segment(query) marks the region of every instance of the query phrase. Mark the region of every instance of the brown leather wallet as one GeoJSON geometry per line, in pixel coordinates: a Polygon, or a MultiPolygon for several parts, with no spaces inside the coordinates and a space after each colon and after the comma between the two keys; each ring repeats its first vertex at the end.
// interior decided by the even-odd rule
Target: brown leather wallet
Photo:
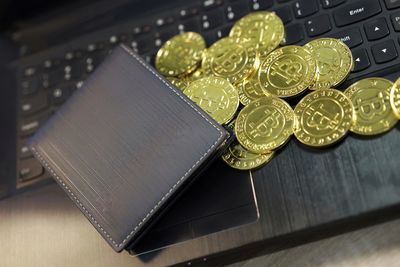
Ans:
{"type": "Polygon", "coordinates": [[[159,216],[212,160],[220,155],[224,148],[230,135],[225,128],[217,123],[147,64],[136,54],[124,46],[115,49],[111,55],[101,64],[85,83],[31,140],[30,146],[35,156],[51,174],[77,206],[104,238],[116,251],[120,251],[136,242],[159,216]]]}

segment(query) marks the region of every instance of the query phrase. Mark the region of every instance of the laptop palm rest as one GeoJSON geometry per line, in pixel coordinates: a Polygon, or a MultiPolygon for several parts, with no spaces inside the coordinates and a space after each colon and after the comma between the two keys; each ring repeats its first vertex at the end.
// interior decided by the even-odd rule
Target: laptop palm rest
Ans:
{"type": "Polygon", "coordinates": [[[184,194],[162,217],[138,244],[134,247],[134,254],[140,254],[152,251],[184,241],[256,221],[258,218],[258,214],[250,172],[246,171],[240,171],[232,169],[220,160],[213,164],[184,194]]]}

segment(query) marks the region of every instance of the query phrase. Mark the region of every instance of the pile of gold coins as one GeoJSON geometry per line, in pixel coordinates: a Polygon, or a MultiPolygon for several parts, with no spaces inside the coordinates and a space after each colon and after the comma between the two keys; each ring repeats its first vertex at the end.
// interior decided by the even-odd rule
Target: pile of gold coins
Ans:
{"type": "Polygon", "coordinates": [[[163,45],[157,54],[155,63],[158,71],[219,123],[232,128],[237,138],[223,156],[223,160],[233,168],[244,170],[254,169],[264,165],[272,159],[275,151],[284,146],[293,135],[303,144],[311,147],[320,148],[333,145],[345,137],[349,131],[361,135],[377,135],[387,132],[395,126],[400,118],[400,80],[395,83],[382,78],[369,78],[358,81],[342,92],[334,88],[346,80],[353,68],[353,58],[350,49],[342,42],[336,39],[328,38],[315,39],[304,46],[284,46],[284,26],[280,18],[274,13],[265,11],[251,13],[239,20],[232,28],[228,37],[220,39],[208,48],[202,36],[193,32],[186,32],[172,38],[163,45]],[[284,100],[296,101],[294,109],[284,100]]]}

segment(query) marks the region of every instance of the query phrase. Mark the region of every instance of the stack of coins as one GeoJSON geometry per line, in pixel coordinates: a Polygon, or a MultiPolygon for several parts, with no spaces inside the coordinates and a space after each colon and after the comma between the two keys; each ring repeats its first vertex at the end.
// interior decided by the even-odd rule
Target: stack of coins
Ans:
{"type": "Polygon", "coordinates": [[[273,12],[262,11],[249,14],[234,24],[228,37],[219,40],[206,49],[205,40],[197,33],[187,32],[174,37],[163,45],[156,56],[156,68],[175,86],[180,89],[193,101],[218,122],[234,130],[237,138],[222,157],[225,162],[235,169],[246,170],[258,168],[266,164],[273,158],[275,151],[283,147],[293,134],[299,142],[311,147],[320,148],[333,145],[345,137],[349,131],[361,135],[377,135],[387,132],[395,126],[400,118],[400,78],[396,83],[380,78],[369,78],[357,82],[342,92],[334,88],[343,83],[353,69],[353,58],[350,49],[340,40],[329,38],[316,39],[303,46],[284,46],[284,27],[280,18],[273,12]],[[291,99],[291,104],[300,98],[293,109],[285,100],[291,99]]]}

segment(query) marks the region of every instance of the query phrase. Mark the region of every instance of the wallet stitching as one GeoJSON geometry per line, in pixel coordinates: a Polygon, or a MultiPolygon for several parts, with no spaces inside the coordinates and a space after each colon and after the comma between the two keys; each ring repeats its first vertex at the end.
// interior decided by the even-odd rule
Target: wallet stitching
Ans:
{"type": "Polygon", "coordinates": [[[211,121],[203,114],[193,105],[181,95],[172,87],[166,82],[154,71],[145,64],[142,60],[123,45],[120,45],[128,54],[134,58],[168,87],[211,125],[220,133],[219,137],[215,142],[199,159],[169,190],[161,199],[145,216],[124,239],[121,243],[118,244],[97,221],[91,213],[84,206],[77,197],[70,189],[67,185],[52,168],[37,150],[33,146],[31,149],[32,151],[48,170],[59,182],[67,191],[71,195],[73,199],[83,210],[89,217],[98,227],[102,232],[116,247],[120,247],[125,244],[128,240],[140,227],[148,218],[159,206],[186,177],[199,163],[215,146],[219,143],[223,136],[223,132],[211,121]]]}

